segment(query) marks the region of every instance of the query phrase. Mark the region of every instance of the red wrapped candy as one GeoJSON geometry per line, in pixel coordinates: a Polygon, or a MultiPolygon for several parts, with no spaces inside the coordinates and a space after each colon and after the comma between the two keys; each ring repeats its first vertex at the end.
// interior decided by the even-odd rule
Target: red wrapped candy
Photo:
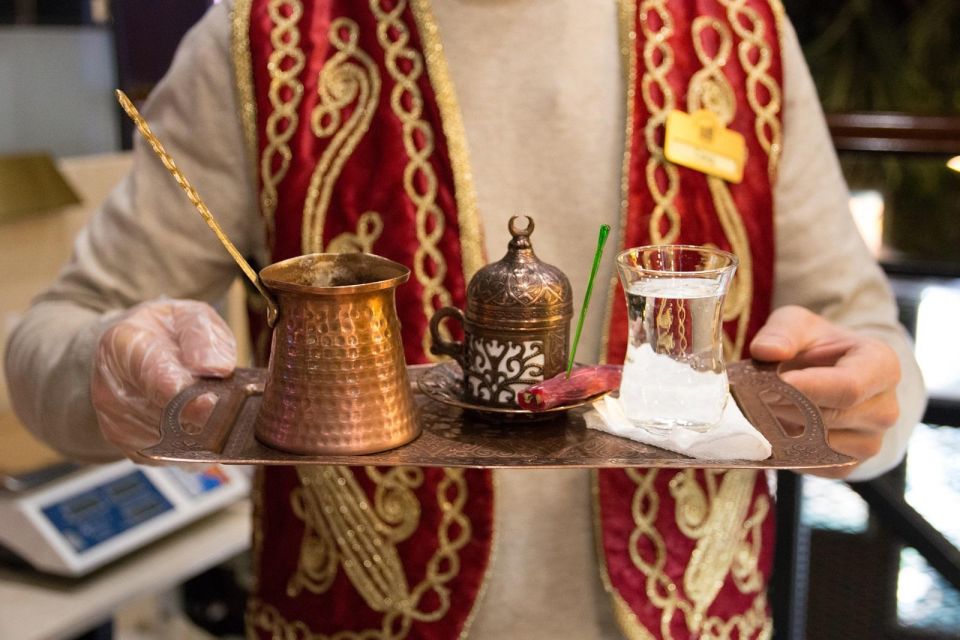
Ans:
{"type": "Polygon", "coordinates": [[[558,406],[573,404],[610,391],[619,387],[623,368],[619,365],[593,365],[577,367],[568,378],[565,372],[518,392],[516,397],[518,405],[524,409],[535,412],[548,410],[558,406]]]}

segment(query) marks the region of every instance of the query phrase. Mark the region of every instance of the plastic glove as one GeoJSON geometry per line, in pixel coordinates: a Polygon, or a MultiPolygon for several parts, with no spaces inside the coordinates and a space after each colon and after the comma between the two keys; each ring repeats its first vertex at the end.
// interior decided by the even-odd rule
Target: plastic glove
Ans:
{"type": "MultiPolygon", "coordinates": [[[[194,382],[198,376],[227,377],[236,367],[236,340],[223,319],[208,304],[196,301],[161,299],[140,304],[121,315],[102,335],[96,348],[91,386],[92,401],[103,436],[135,462],[148,462],[137,452],[158,442],[160,417],[163,407],[180,391],[194,382]]],[[[215,404],[215,396],[206,394],[191,404],[192,421],[204,424],[215,404]]]]}

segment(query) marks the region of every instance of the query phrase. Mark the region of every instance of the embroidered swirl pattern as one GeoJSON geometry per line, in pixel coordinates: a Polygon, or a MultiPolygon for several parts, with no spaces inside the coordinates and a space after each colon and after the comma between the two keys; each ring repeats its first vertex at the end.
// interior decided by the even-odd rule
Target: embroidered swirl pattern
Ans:
{"type": "MultiPolygon", "coordinates": [[[[634,140],[637,75],[636,18],[637,5],[633,0],[618,0],[619,39],[621,58],[624,71],[626,109],[624,146],[621,170],[621,193],[618,240],[617,248],[626,248],[626,237],[629,215],[629,199],[631,182],[632,148],[634,140]]],[[[610,332],[619,283],[618,276],[613,273],[608,284],[606,306],[601,335],[600,363],[606,363],[610,338],[610,332]]]]}
{"type": "Polygon", "coordinates": [[[433,15],[429,0],[411,0],[409,5],[422,43],[422,51],[434,96],[441,115],[441,121],[453,174],[460,238],[464,281],[468,283],[473,276],[486,262],[484,253],[482,231],[477,208],[477,201],[462,118],[454,86],[450,78],[438,25],[433,15]]]}
{"type": "Polygon", "coordinates": [[[375,212],[369,211],[362,214],[359,218],[355,232],[344,232],[332,239],[327,246],[326,253],[373,253],[374,244],[382,234],[384,225],[381,216],[375,212]]]}
{"type": "MultiPolygon", "coordinates": [[[[403,176],[404,190],[416,207],[416,232],[419,243],[415,251],[413,269],[415,277],[423,288],[422,305],[424,316],[428,323],[437,308],[453,304],[451,295],[444,285],[447,269],[446,260],[438,246],[446,225],[444,213],[437,204],[438,181],[430,160],[435,148],[434,132],[431,125],[423,117],[424,100],[418,85],[424,69],[423,56],[410,45],[410,31],[400,17],[407,8],[407,0],[386,3],[381,0],[370,0],[370,7],[378,22],[377,37],[385,52],[385,64],[388,72],[395,83],[390,93],[391,108],[402,124],[404,146],[408,159],[403,176]],[[384,4],[392,4],[392,8],[383,8],[384,4]]],[[[429,331],[422,335],[423,352],[433,359],[438,359],[429,352],[432,341],[429,331]]],[[[445,340],[450,338],[445,326],[440,329],[445,340]]]]}
{"type": "MultiPolygon", "coordinates": [[[[638,485],[631,504],[635,527],[629,538],[630,561],[646,576],[647,597],[661,612],[660,635],[672,639],[671,624],[677,614],[681,615],[688,630],[703,637],[728,638],[736,632],[738,637],[769,636],[771,632],[759,568],[760,527],[769,510],[769,501],[764,495],[755,502],[752,514],[748,514],[756,476],[753,472],[705,472],[705,488],[698,483],[694,471],[686,470],[673,477],[669,486],[675,501],[677,525],[682,533],[697,543],[683,577],[682,591],[665,573],[666,555],[665,541],[655,526],[660,499],[653,486],[658,470],[631,470],[626,473],[638,485]],[[757,594],[750,611],[725,619],[706,614],[729,574],[739,591],[757,594]],[[652,556],[645,557],[640,549],[652,549],[652,556]]],[[[735,115],[736,97],[721,70],[732,50],[732,37],[726,25],[712,18],[698,17],[692,25],[694,46],[703,68],[693,75],[688,92],[688,111],[707,108],[714,112],[725,126],[735,115]],[[708,28],[716,34],[719,46],[713,55],[705,51],[703,35],[708,28]]],[[[725,310],[725,319],[739,319],[737,336],[727,353],[739,353],[745,333],[752,293],[752,269],[747,235],[726,184],[714,177],[708,180],[721,224],[735,253],[741,257],[740,283],[730,297],[731,307],[725,310]]],[[[629,620],[624,629],[634,631],[635,637],[650,637],[635,616],[628,615],[621,603],[617,608],[619,618],[629,620]]],[[[653,56],[644,55],[648,67],[655,62],[653,56]]],[[[661,150],[651,148],[651,162],[661,150]]],[[[672,319],[657,318],[672,325],[672,319]]],[[[648,135],[646,144],[656,141],[648,135]]],[[[660,16],[661,26],[669,24],[660,16]]],[[[666,60],[661,52],[660,65],[666,60]]],[[[648,185],[651,176],[648,162],[648,185]]],[[[646,33],[647,39],[657,34],[646,33]]]]}
{"type": "Polygon", "coordinates": [[[294,513],[303,518],[306,528],[298,569],[289,582],[288,595],[294,596],[304,587],[318,594],[327,589],[338,571],[342,569],[370,608],[383,614],[380,628],[360,631],[342,631],[329,635],[313,632],[304,622],[287,620],[276,608],[256,599],[251,601],[247,614],[248,628],[268,632],[272,637],[311,640],[402,640],[408,637],[413,621],[435,622],[449,611],[451,595],[448,583],[460,573],[460,551],[470,540],[472,533],[471,523],[463,511],[468,496],[463,469],[444,469],[435,494],[441,517],[437,532],[437,550],[427,563],[424,579],[411,590],[396,548],[397,543],[408,538],[420,523],[420,506],[413,490],[423,485],[423,470],[399,466],[383,471],[372,468],[366,470],[375,487],[373,503],[368,499],[349,467],[311,466],[297,469],[302,484],[291,496],[294,513]],[[311,566],[304,568],[305,557],[317,552],[319,543],[325,553],[330,550],[333,561],[306,557],[311,566]],[[425,600],[433,603],[432,609],[422,608],[425,600]]]}
{"type": "MultiPolygon", "coordinates": [[[[736,97],[733,89],[722,70],[732,51],[732,36],[727,25],[714,18],[702,16],[693,20],[692,33],[695,52],[703,67],[693,75],[689,84],[687,106],[689,112],[705,109],[711,110],[723,126],[729,125],[734,119],[736,108],[736,97]],[[712,54],[705,49],[704,42],[708,32],[712,32],[719,44],[716,52],[712,54]]],[[[738,256],[740,263],[725,299],[722,312],[724,321],[737,321],[737,329],[732,339],[724,334],[725,355],[729,359],[739,359],[745,342],[753,296],[753,267],[749,238],[740,213],[737,208],[726,182],[716,176],[706,176],[707,181],[721,226],[733,252],[738,256]]]]}
{"type": "Polygon", "coordinates": [[[234,74],[238,95],[238,115],[242,126],[250,171],[249,176],[252,181],[257,179],[257,111],[254,96],[254,87],[250,46],[250,17],[252,0],[235,0],[231,14],[231,54],[234,66],[234,74]]]}
{"type": "Polygon", "coordinates": [[[381,82],[376,64],[358,45],[359,29],[355,21],[342,17],[332,20],[329,29],[329,42],[337,52],[325,64],[319,73],[318,86],[319,101],[310,114],[311,129],[318,138],[331,138],[312,175],[307,194],[303,219],[302,246],[304,253],[322,252],[324,225],[332,191],[344,165],[369,127],[379,98],[381,82]],[[355,107],[347,119],[343,121],[343,112],[351,105],[355,107]]]}
{"type": "Polygon", "coordinates": [[[300,46],[299,22],[303,14],[303,4],[298,0],[272,0],[268,5],[268,12],[272,25],[270,40],[273,47],[266,66],[270,77],[268,96],[272,109],[267,119],[265,133],[266,144],[260,159],[261,190],[260,195],[260,207],[267,225],[268,246],[272,245],[275,226],[274,218],[278,200],[278,186],[288,172],[292,158],[289,142],[296,131],[299,123],[298,109],[304,93],[304,89],[299,77],[305,65],[305,56],[300,46]]]}
{"type": "MultiPolygon", "coordinates": [[[[757,473],[750,471],[704,470],[705,480],[702,486],[696,479],[697,470],[688,469],[676,474],[669,483],[671,493],[676,502],[676,524],[683,534],[697,543],[683,577],[682,589],[666,573],[666,543],[656,526],[660,497],[654,487],[658,469],[626,469],[627,476],[637,485],[631,508],[635,526],[629,538],[628,550],[631,561],[645,575],[647,597],[661,612],[660,633],[663,638],[673,638],[671,625],[679,613],[690,635],[720,639],[731,638],[769,637],[771,630],[766,611],[766,596],[759,570],[760,527],[769,510],[769,499],[762,495],[750,508],[757,473]],[[745,594],[756,593],[753,605],[747,612],[724,619],[706,614],[729,573],[736,587],[745,594]]],[[[642,627],[635,618],[632,625],[642,627]]],[[[647,632],[636,637],[652,635],[647,632]]]]}
{"type": "Polygon", "coordinates": [[[666,161],[660,141],[667,117],[676,107],[676,98],[667,78],[674,64],[674,52],[668,41],[675,31],[673,18],[666,6],[666,0],[646,0],[640,4],[640,22],[644,37],[643,55],[645,68],[641,81],[641,93],[649,115],[644,131],[646,145],[650,155],[646,167],[646,180],[649,191],[655,202],[649,225],[651,243],[656,244],[669,244],[676,240],[680,232],[680,217],[674,203],[679,187],[679,172],[673,164],[666,161]],[[654,23],[660,24],[654,30],[654,23]],[[660,184],[665,183],[665,190],[660,184]]]}
{"type": "MultiPolygon", "coordinates": [[[[738,57],[747,74],[746,98],[748,103],[755,115],[755,133],[760,144],[768,156],[768,172],[771,183],[775,183],[778,164],[782,149],[782,128],[778,117],[782,103],[782,94],[779,86],[769,73],[773,56],[772,50],[765,37],[766,25],[755,9],[746,5],[746,0],[718,0],[726,9],[728,19],[734,31],[741,40],[738,46],[738,57]],[[766,99],[761,98],[761,86],[765,91],[766,99]]],[[[771,4],[779,28],[782,15],[778,11],[779,0],[773,0],[771,4]]]]}

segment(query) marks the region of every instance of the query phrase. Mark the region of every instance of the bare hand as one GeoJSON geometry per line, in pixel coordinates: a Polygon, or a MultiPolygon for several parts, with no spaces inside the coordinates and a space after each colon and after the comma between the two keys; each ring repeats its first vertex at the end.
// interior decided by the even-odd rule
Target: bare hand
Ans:
{"type": "MultiPolygon", "coordinates": [[[[758,360],[781,363],[780,370],[782,379],[806,395],[820,408],[827,426],[828,442],[833,449],[863,461],[880,452],[885,432],[894,425],[899,415],[899,407],[895,392],[900,376],[900,365],[896,353],[885,343],[838,326],[802,307],[787,306],[775,310],[750,344],[751,356],[758,360]]],[[[854,467],[810,471],[817,475],[838,478],[849,476],[854,467]]]]}

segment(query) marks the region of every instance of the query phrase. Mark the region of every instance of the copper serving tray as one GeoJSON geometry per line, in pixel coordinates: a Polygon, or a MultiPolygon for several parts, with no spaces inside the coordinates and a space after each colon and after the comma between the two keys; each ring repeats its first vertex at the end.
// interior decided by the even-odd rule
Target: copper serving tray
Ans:
{"type": "Polygon", "coordinates": [[[773,368],[746,361],[728,366],[731,390],[743,413],[771,442],[773,454],[765,461],[716,461],[696,459],[587,428],[583,416],[590,406],[578,406],[547,420],[525,422],[510,418],[498,423],[488,415],[480,416],[462,408],[433,400],[418,390],[417,381],[430,367],[409,367],[422,429],[420,437],[405,446],[378,453],[350,456],[304,456],[277,451],[255,440],[254,425],[266,376],[265,369],[239,369],[227,380],[204,380],[183,391],[167,405],[162,418],[160,443],[141,452],[149,459],[171,462],[211,462],[228,464],[287,465],[314,464],[343,465],[408,465],[485,468],[640,467],[666,467],[802,469],[853,465],[855,460],[828,448],[821,414],[809,400],[777,377],[773,368]],[[206,392],[216,393],[221,398],[206,425],[199,429],[182,424],[179,416],[189,401],[206,392]]]}

